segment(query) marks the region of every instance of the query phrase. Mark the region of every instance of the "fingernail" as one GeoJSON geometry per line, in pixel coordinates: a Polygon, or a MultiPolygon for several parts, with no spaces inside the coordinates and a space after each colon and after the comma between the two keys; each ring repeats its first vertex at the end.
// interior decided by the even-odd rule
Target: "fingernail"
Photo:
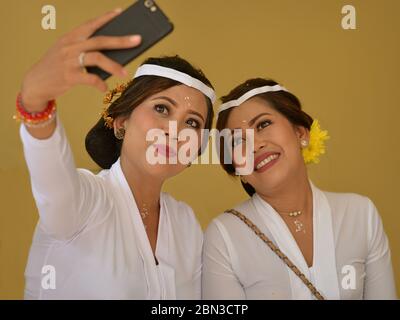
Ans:
{"type": "Polygon", "coordinates": [[[132,36],[129,38],[130,42],[135,43],[139,42],[141,40],[141,36],[139,35],[135,35],[133,36],[132,36]]]}
{"type": "Polygon", "coordinates": [[[117,8],[113,10],[115,11],[113,12],[117,13],[121,13],[122,12],[122,8],[117,8]]]}

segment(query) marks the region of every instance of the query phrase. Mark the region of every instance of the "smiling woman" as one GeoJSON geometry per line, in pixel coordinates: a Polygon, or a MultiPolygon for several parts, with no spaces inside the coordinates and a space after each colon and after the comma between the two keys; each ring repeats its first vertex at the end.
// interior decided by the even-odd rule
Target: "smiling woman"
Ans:
{"type": "MultiPolygon", "coordinates": [[[[274,123],[277,117],[288,119],[286,125],[291,124],[300,128],[310,129],[313,122],[313,118],[303,111],[299,100],[296,96],[285,90],[280,91],[270,91],[267,93],[261,93],[255,96],[255,98],[249,101],[235,101],[235,104],[245,104],[242,109],[249,113],[250,108],[245,106],[255,99],[259,102],[258,107],[259,111],[252,110],[252,117],[249,116],[245,119],[238,119],[239,125],[231,128],[241,128],[243,123],[249,128],[254,128],[256,133],[274,123]],[[264,103],[268,103],[269,107],[263,107],[264,103]]],[[[230,94],[221,98],[223,104],[219,110],[218,118],[216,128],[221,131],[226,128],[229,128],[228,121],[232,121],[232,114],[235,109],[229,108],[231,104],[229,101],[237,100],[252,90],[266,86],[277,87],[278,83],[272,80],[257,78],[248,80],[248,81],[232,90],[230,94]]],[[[235,175],[236,170],[233,161],[221,161],[223,169],[230,175],[235,175]]],[[[257,172],[257,165],[262,161],[271,156],[279,155],[278,151],[274,153],[269,150],[269,153],[265,153],[255,158],[256,164],[254,168],[257,172]]],[[[256,192],[254,188],[251,184],[245,183],[242,179],[242,184],[247,193],[251,196],[256,192]]],[[[223,142],[220,145],[220,156],[222,160],[225,155],[225,148],[223,142]]]]}
{"type": "MultiPolygon", "coordinates": [[[[80,83],[91,84],[104,91],[105,83],[95,76],[85,73],[82,68],[88,60],[83,61],[77,47],[87,47],[87,36],[118,13],[114,12],[82,26],[63,37],[25,76],[18,100],[18,109],[23,123],[20,128],[20,134],[31,179],[32,189],[40,217],[33,240],[25,273],[25,299],[200,299],[201,259],[203,235],[192,209],[186,204],[161,191],[164,181],[186,169],[187,165],[182,164],[152,165],[146,161],[146,150],[150,147],[145,134],[156,127],[169,137],[169,122],[174,121],[179,130],[191,129],[200,141],[200,130],[211,126],[213,115],[212,103],[214,92],[210,83],[203,73],[178,56],[147,59],[132,80],[107,94],[106,101],[111,103],[104,111],[101,118],[86,136],[86,148],[92,158],[103,170],[96,175],[86,169],[76,168],[70,146],[60,119],[56,112],[55,98],[80,83]],[[54,269],[53,286],[43,286],[43,267],[54,269]],[[54,70],[69,76],[55,79],[54,70]],[[66,62],[61,53],[68,53],[70,59],[66,62]],[[119,97],[112,101],[115,94],[119,97]]],[[[124,75],[122,67],[97,53],[97,65],[117,75],[124,75]]],[[[97,42],[101,48],[105,48],[110,38],[103,37],[97,42]]],[[[119,47],[134,46],[133,42],[124,38],[119,47]]],[[[94,50],[85,57],[96,55],[94,50]]],[[[116,38],[111,45],[116,46],[116,38]]]]}
{"type": "MultiPolygon", "coordinates": [[[[222,99],[224,103],[219,109],[217,130],[254,130],[254,171],[241,178],[242,185],[251,198],[214,219],[206,230],[203,259],[203,299],[314,299],[395,299],[396,295],[388,241],[378,212],[372,201],[366,197],[357,194],[328,192],[320,190],[308,178],[306,163],[318,156],[327,133],[320,130],[317,122],[303,111],[298,98],[274,81],[258,78],[249,80],[238,86],[222,99]],[[301,152],[311,144],[316,150],[309,154],[301,152]]],[[[221,143],[220,154],[222,166],[228,174],[235,175],[237,165],[234,157],[231,165],[223,162],[225,146],[221,143]]],[[[250,142],[241,138],[234,146],[243,150],[250,142]]]]}

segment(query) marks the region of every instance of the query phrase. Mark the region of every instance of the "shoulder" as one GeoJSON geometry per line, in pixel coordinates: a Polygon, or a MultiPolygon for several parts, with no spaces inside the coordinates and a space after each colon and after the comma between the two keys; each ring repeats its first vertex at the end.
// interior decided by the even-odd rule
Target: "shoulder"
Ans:
{"type": "Polygon", "coordinates": [[[101,170],[100,172],[96,173],[92,172],[92,171],[85,168],[77,168],[77,172],[80,179],[80,181],[85,187],[100,188],[104,191],[107,184],[106,181],[109,174],[109,170],[101,170]]]}
{"type": "Polygon", "coordinates": [[[196,220],[196,218],[193,209],[186,203],[182,201],[176,199],[171,195],[165,192],[162,192],[161,195],[166,205],[170,215],[173,216],[179,216],[180,221],[181,220],[187,220],[191,221],[196,220]]]}
{"type": "Polygon", "coordinates": [[[332,209],[350,211],[354,213],[366,214],[371,211],[375,209],[375,206],[372,200],[368,197],[360,194],[354,193],[343,193],[323,191],[323,192],[327,199],[332,209]]]}
{"type": "Polygon", "coordinates": [[[112,177],[110,175],[111,173],[111,169],[105,169],[93,170],[89,170],[85,168],[78,168],[77,171],[83,175],[84,175],[100,181],[104,181],[112,177]]]}
{"type": "Polygon", "coordinates": [[[180,232],[185,232],[193,234],[197,236],[203,235],[201,227],[193,210],[188,204],[182,201],[176,199],[171,195],[162,191],[161,195],[167,208],[168,214],[171,221],[176,227],[181,228],[180,232]]]}
{"type": "Polygon", "coordinates": [[[343,205],[357,207],[364,207],[369,205],[372,201],[366,196],[360,194],[354,193],[343,193],[335,192],[323,191],[329,202],[333,204],[338,204],[342,203],[343,205]]]}
{"type": "Polygon", "coordinates": [[[91,207],[95,211],[104,213],[109,211],[115,204],[115,199],[113,190],[112,185],[109,180],[108,170],[103,170],[98,173],[95,173],[90,170],[83,168],[77,168],[77,176],[79,180],[79,191],[84,199],[86,206],[91,207]]]}
{"type": "Polygon", "coordinates": [[[353,193],[345,193],[329,192],[323,191],[328,201],[332,211],[332,216],[334,220],[342,220],[342,222],[352,225],[352,224],[360,226],[365,225],[369,229],[374,225],[381,223],[381,219],[378,211],[373,201],[368,197],[364,195],[353,193]]]}
{"type": "Polygon", "coordinates": [[[112,180],[115,180],[115,177],[113,177],[111,169],[89,170],[85,168],[77,168],[78,175],[79,175],[82,180],[86,180],[91,184],[95,186],[100,186],[105,190],[106,190],[111,187],[112,183],[112,180]]]}
{"type": "MultiPolygon", "coordinates": [[[[229,237],[229,234],[237,234],[237,232],[246,231],[248,227],[236,216],[231,213],[228,213],[227,210],[223,212],[214,218],[210,223],[207,228],[205,232],[205,237],[208,238],[220,237],[221,236],[225,239],[229,237]]],[[[253,219],[254,211],[252,204],[252,199],[250,198],[240,203],[232,208],[236,210],[248,217],[248,218],[253,219]]]]}

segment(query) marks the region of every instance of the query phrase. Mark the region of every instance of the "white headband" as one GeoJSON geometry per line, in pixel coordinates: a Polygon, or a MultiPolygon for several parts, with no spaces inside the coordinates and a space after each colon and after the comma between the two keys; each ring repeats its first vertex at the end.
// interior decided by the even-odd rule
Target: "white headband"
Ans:
{"type": "Polygon", "coordinates": [[[288,91],[287,89],[279,85],[274,85],[272,86],[265,86],[256,88],[251,90],[247,92],[237,99],[235,100],[231,100],[221,105],[218,110],[217,114],[221,113],[223,111],[240,105],[246,101],[254,96],[262,93],[280,91],[288,91]]]}
{"type": "Polygon", "coordinates": [[[214,104],[216,97],[214,90],[199,80],[187,74],[168,67],[163,67],[158,65],[150,64],[144,64],[138,68],[133,78],[136,78],[140,76],[147,75],[151,75],[163,77],[175,80],[190,87],[192,87],[200,91],[210,99],[214,104]]]}

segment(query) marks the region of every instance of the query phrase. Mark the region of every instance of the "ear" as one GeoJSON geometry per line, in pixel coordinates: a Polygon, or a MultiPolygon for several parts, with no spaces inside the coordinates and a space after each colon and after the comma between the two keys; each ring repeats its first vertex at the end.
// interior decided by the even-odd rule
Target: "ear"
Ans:
{"type": "Polygon", "coordinates": [[[126,121],[127,123],[127,118],[125,117],[120,117],[122,116],[118,117],[113,121],[114,131],[118,130],[118,129],[122,128],[126,129],[127,124],[126,121]]]}
{"type": "Polygon", "coordinates": [[[308,142],[309,142],[310,137],[310,133],[308,129],[302,126],[295,126],[295,132],[298,138],[300,144],[300,141],[305,140],[308,142]]]}

